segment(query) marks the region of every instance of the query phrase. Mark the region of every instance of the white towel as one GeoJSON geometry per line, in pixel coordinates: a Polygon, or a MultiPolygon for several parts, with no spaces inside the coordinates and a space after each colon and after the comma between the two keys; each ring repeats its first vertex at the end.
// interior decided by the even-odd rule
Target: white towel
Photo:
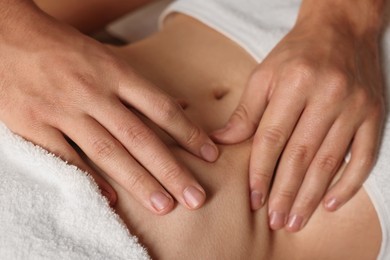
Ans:
{"type": "Polygon", "coordinates": [[[143,247],[139,245],[136,238],[131,236],[120,219],[110,208],[105,198],[101,196],[97,187],[90,177],[75,167],[67,164],[55,156],[11,133],[4,125],[0,122],[0,259],[149,259],[147,252],[143,247]]]}
{"type": "MultiPolygon", "coordinates": [[[[5,126],[0,123],[0,259],[149,259],[146,250],[139,245],[136,238],[131,236],[119,218],[112,212],[104,198],[100,195],[96,186],[91,179],[75,167],[69,165],[40,148],[35,146],[12,134],[5,126]]],[[[267,50],[281,38],[280,30],[271,26],[276,18],[264,11],[264,22],[256,25],[269,36],[263,38],[267,40],[259,45],[259,49],[267,50]]],[[[388,29],[384,39],[385,53],[383,57],[384,69],[387,82],[387,94],[390,93],[390,82],[388,77],[390,70],[390,34],[388,29]]],[[[382,155],[376,167],[377,171],[387,169],[388,162],[382,155]]],[[[292,21],[296,14],[296,9],[284,15],[290,18],[285,21],[292,21]]],[[[385,144],[383,148],[389,147],[390,139],[385,139],[385,144]]],[[[389,219],[382,219],[381,223],[386,223],[389,219]]],[[[388,115],[387,125],[390,121],[388,115]]]]}

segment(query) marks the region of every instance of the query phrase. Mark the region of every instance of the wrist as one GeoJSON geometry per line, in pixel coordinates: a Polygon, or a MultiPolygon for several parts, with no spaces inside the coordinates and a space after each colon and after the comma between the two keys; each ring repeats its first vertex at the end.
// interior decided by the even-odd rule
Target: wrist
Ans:
{"type": "Polygon", "coordinates": [[[17,38],[23,38],[25,39],[33,34],[40,31],[43,32],[45,27],[53,20],[49,17],[38,8],[33,1],[29,0],[5,0],[0,2],[0,15],[2,19],[0,23],[0,38],[3,38],[3,40],[11,40],[17,38]]]}
{"type": "Polygon", "coordinates": [[[0,16],[2,17],[0,27],[1,32],[12,31],[12,28],[16,27],[23,22],[23,18],[24,18],[34,12],[34,5],[32,1],[28,0],[5,0],[0,2],[0,16]]]}
{"type": "Polygon", "coordinates": [[[67,25],[58,21],[45,13],[35,5],[34,1],[28,0],[0,0],[0,14],[3,19],[0,23],[0,44],[5,46],[6,45],[22,49],[26,51],[35,51],[38,49],[42,49],[46,44],[63,43],[68,43],[72,45],[77,37],[81,35],[78,31],[67,25]]]}
{"type": "Polygon", "coordinates": [[[297,20],[296,24],[307,24],[319,28],[323,26],[326,26],[341,30],[358,38],[364,37],[377,38],[380,34],[383,21],[383,12],[385,0],[320,0],[303,0],[297,20]]]}

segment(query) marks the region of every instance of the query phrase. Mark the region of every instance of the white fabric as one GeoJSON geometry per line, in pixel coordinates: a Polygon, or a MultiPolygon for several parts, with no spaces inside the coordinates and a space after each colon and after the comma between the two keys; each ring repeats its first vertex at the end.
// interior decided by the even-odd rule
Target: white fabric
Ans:
{"type": "Polygon", "coordinates": [[[113,22],[106,27],[106,29],[111,35],[116,37],[124,41],[129,43],[137,41],[143,39],[157,30],[158,26],[157,22],[158,18],[161,13],[173,0],[160,0],[158,1],[154,1],[142,8],[128,14],[113,22]]]}
{"type": "Polygon", "coordinates": [[[160,17],[160,26],[162,25],[162,21],[168,13],[175,12],[184,13],[201,21],[237,43],[258,61],[261,61],[275,45],[292,27],[295,21],[298,11],[300,0],[245,0],[241,1],[231,0],[182,0],[175,2],[166,9],[160,17]]]}
{"type": "MultiPolygon", "coordinates": [[[[173,12],[178,12],[186,14],[199,20],[237,43],[258,61],[261,61],[281,39],[293,26],[300,6],[300,0],[246,0],[242,1],[232,0],[182,0],[174,3],[167,8],[160,17],[160,26],[165,17],[173,12]]],[[[386,260],[390,259],[390,147],[390,116],[387,115],[384,132],[384,137],[379,154],[379,158],[369,178],[364,185],[378,214],[380,220],[382,231],[382,242],[381,249],[378,259],[382,259],[386,260]]],[[[388,21],[384,31],[383,44],[383,52],[384,74],[386,81],[387,104],[389,104],[390,82],[390,28],[388,21]]],[[[386,11],[388,19],[390,12],[390,4],[388,4],[386,11]]]]}
{"type": "MultiPolygon", "coordinates": [[[[146,251],[137,243],[137,239],[129,234],[123,224],[108,206],[97,190],[96,185],[78,169],[65,163],[52,155],[12,134],[0,123],[0,259],[149,259],[146,251]]],[[[231,0],[184,0],[174,4],[163,14],[166,15],[173,11],[180,11],[198,19],[227,36],[248,51],[259,62],[268,52],[291,27],[296,17],[299,1],[287,0],[247,0],[243,1],[231,0]]],[[[390,174],[388,161],[390,157],[390,125],[388,120],[378,162],[365,186],[370,195],[380,217],[383,234],[383,244],[381,250],[381,259],[390,259],[388,241],[390,221],[389,207],[390,199],[390,174]]],[[[390,64],[389,50],[385,49],[385,63],[390,64]]],[[[390,46],[390,32],[385,35],[387,46],[390,46]]],[[[385,66],[385,74],[390,74],[389,66],[385,66]]]]}
{"type": "Polygon", "coordinates": [[[0,122],[0,259],[127,259],[149,259],[146,250],[137,243],[137,238],[130,235],[117,215],[110,209],[106,200],[101,196],[95,183],[85,174],[73,166],[69,165],[42,149],[27,142],[12,133],[0,122]]]}

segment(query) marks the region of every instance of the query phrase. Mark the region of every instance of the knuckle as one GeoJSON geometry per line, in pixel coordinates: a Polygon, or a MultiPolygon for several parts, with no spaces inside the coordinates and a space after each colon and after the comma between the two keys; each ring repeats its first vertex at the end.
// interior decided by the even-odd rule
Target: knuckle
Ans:
{"type": "Polygon", "coordinates": [[[266,66],[260,66],[256,68],[250,76],[249,81],[249,85],[253,85],[260,86],[265,82],[271,81],[270,80],[275,72],[271,69],[270,69],[266,66]]]}
{"type": "Polygon", "coordinates": [[[327,102],[327,104],[334,104],[335,101],[341,101],[347,98],[348,96],[348,92],[347,88],[329,85],[325,92],[325,93],[323,97],[324,102],[327,102]]]}
{"type": "Polygon", "coordinates": [[[144,189],[144,187],[146,184],[147,178],[146,180],[146,175],[138,172],[138,173],[133,172],[129,174],[126,179],[126,185],[129,190],[132,191],[140,189],[144,189]]]}
{"type": "Polygon", "coordinates": [[[169,98],[163,98],[160,102],[156,102],[156,110],[158,114],[162,121],[172,121],[176,119],[180,114],[182,112],[181,108],[179,104],[173,100],[169,98]]]}
{"type": "Polygon", "coordinates": [[[75,72],[72,77],[72,81],[74,81],[70,84],[77,86],[75,89],[76,89],[78,93],[76,93],[84,98],[81,100],[87,100],[95,98],[97,91],[96,84],[94,78],[91,74],[85,73],[75,72]]]}
{"type": "Polygon", "coordinates": [[[137,125],[132,125],[134,126],[130,126],[120,127],[119,131],[128,141],[131,144],[132,148],[136,149],[142,147],[150,140],[153,135],[152,131],[149,129],[145,127],[137,125]]]}
{"type": "Polygon", "coordinates": [[[302,95],[306,95],[308,83],[312,84],[315,81],[316,73],[315,67],[313,66],[312,62],[305,58],[297,58],[290,63],[283,71],[283,75],[286,80],[287,85],[290,91],[294,91],[294,92],[302,95]]]}
{"type": "Polygon", "coordinates": [[[24,118],[29,120],[31,122],[37,122],[42,121],[44,111],[46,111],[46,109],[40,109],[42,108],[38,105],[34,104],[31,104],[27,105],[23,105],[20,107],[19,108],[20,114],[23,115],[24,118]]]}
{"type": "Polygon", "coordinates": [[[183,171],[182,171],[181,167],[171,163],[165,163],[160,169],[161,175],[165,182],[172,184],[177,183],[181,176],[183,171]]]}
{"type": "Polygon", "coordinates": [[[261,183],[270,183],[272,178],[272,174],[267,173],[267,172],[262,169],[253,169],[251,176],[252,180],[257,181],[261,183]]]}
{"type": "Polygon", "coordinates": [[[185,144],[188,146],[192,146],[194,144],[198,143],[201,137],[201,132],[200,128],[196,127],[192,127],[189,132],[187,136],[186,135],[185,144]]]}
{"type": "Polygon", "coordinates": [[[99,139],[92,142],[92,146],[93,152],[98,159],[99,160],[105,160],[113,155],[115,151],[116,147],[114,141],[107,139],[99,139]]]}
{"type": "Polygon", "coordinates": [[[337,87],[344,87],[350,85],[351,81],[349,77],[346,73],[346,72],[340,69],[338,69],[332,68],[334,69],[329,69],[327,77],[329,85],[337,87]]]}
{"type": "Polygon", "coordinates": [[[332,71],[334,72],[330,72],[327,76],[326,82],[327,88],[326,87],[324,98],[330,102],[332,102],[346,99],[350,94],[349,85],[350,85],[350,81],[348,78],[348,76],[341,72],[337,71],[332,71]]]}
{"type": "Polygon", "coordinates": [[[295,191],[290,190],[286,189],[280,189],[282,190],[278,190],[276,194],[276,198],[277,198],[282,201],[283,200],[292,201],[295,197],[296,194],[295,191]]]}
{"type": "Polygon", "coordinates": [[[134,72],[129,69],[125,64],[116,58],[112,57],[108,57],[106,60],[106,67],[111,69],[109,70],[114,73],[113,74],[117,76],[120,82],[124,81],[129,78],[129,76],[133,74],[134,72]]]}
{"type": "Polygon", "coordinates": [[[330,155],[325,155],[320,157],[319,157],[316,164],[316,167],[322,171],[332,173],[335,171],[338,164],[338,161],[334,156],[330,155]]]}
{"type": "Polygon", "coordinates": [[[369,104],[371,100],[370,94],[363,88],[360,88],[356,91],[355,96],[355,103],[357,108],[368,107],[367,105],[369,104]]]}
{"type": "Polygon", "coordinates": [[[317,198],[315,196],[307,194],[301,196],[297,202],[297,206],[300,210],[301,211],[306,212],[305,214],[313,209],[317,206],[318,202],[317,198]]]}
{"type": "Polygon", "coordinates": [[[121,72],[124,68],[124,64],[123,61],[119,59],[105,46],[102,46],[105,48],[102,48],[101,55],[103,55],[103,57],[105,64],[106,67],[109,68],[114,69],[112,70],[117,71],[121,72]]]}
{"type": "Polygon", "coordinates": [[[247,120],[249,117],[249,112],[246,106],[244,105],[246,104],[240,103],[237,107],[235,111],[234,112],[234,116],[241,120],[247,120]]]}
{"type": "Polygon", "coordinates": [[[359,167],[368,171],[372,168],[376,160],[377,154],[376,156],[376,151],[370,151],[372,152],[368,152],[365,156],[360,159],[358,163],[359,163],[359,167]]]}
{"type": "Polygon", "coordinates": [[[233,117],[237,118],[238,120],[242,122],[246,122],[248,124],[248,128],[252,129],[253,130],[257,128],[258,123],[251,120],[250,114],[248,109],[244,103],[240,103],[234,112],[233,117]]]}
{"type": "Polygon", "coordinates": [[[262,142],[267,145],[279,148],[283,147],[287,139],[287,137],[285,133],[278,127],[268,127],[259,132],[259,142],[262,142]]]}
{"type": "Polygon", "coordinates": [[[288,151],[288,161],[295,164],[298,163],[307,162],[307,161],[309,158],[309,150],[307,146],[305,145],[300,145],[296,144],[298,145],[293,145],[288,151]]]}
{"type": "Polygon", "coordinates": [[[298,84],[292,84],[298,86],[296,87],[298,87],[304,84],[299,84],[301,83],[308,80],[310,81],[314,79],[316,74],[316,71],[314,65],[313,67],[313,62],[306,58],[302,57],[298,58],[296,58],[292,63],[287,73],[287,75],[291,75],[291,82],[293,83],[294,82],[298,84]],[[293,68],[292,72],[291,68],[293,68]]]}
{"type": "Polygon", "coordinates": [[[51,117],[55,115],[57,116],[58,108],[59,104],[47,99],[46,97],[40,97],[36,98],[32,96],[31,98],[25,99],[21,102],[18,108],[15,112],[32,122],[40,122],[45,121],[51,117]]]}
{"type": "Polygon", "coordinates": [[[336,86],[334,85],[329,85],[325,92],[324,99],[326,101],[333,104],[336,101],[340,101],[346,99],[348,96],[348,92],[349,92],[347,87],[336,86]]]}
{"type": "Polygon", "coordinates": [[[296,72],[297,72],[301,75],[308,76],[313,76],[314,74],[314,70],[312,62],[307,58],[303,57],[298,57],[300,58],[295,58],[295,59],[292,65],[296,72]]]}

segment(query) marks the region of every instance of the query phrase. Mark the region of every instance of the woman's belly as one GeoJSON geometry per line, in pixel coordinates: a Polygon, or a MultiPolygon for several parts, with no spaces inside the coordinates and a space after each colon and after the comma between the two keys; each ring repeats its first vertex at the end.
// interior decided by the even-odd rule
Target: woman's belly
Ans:
{"type": "MultiPolygon", "coordinates": [[[[374,210],[364,190],[359,191],[358,195],[347,205],[336,213],[329,213],[319,208],[304,230],[296,234],[289,234],[284,231],[271,232],[268,227],[267,205],[255,213],[250,210],[248,170],[251,140],[237,145],[220,146],[221,154],[216,163],[207,163],[189,154],[179,147],[166,135],[144,119],[159,134],[179,160],[190,170],[207,191],[207,202],[201,209],[190,211],[178,205],[172,212],[165,216],[155,216],[140,205],[119,186],[107,177],[117,191],[119,199],[116,209],[133,234],[137,235],[153,257],[172,259],[311,259],[319,255],[333,259],[346,259],[345,257],[356,259],[370,259],[376,256],[380,242],[380,227],[374,210]]],[[[246,82],[256,63],[244,50],[226,38],[191,18],[181,15],[173,15],[167,18],[163,31],[145,40],[114,51],[127,60],[138,72],[181,102],[186,114],[206,131],[211,131],[223,125],[228,119],[238,102],[246,82]]]]}
{"type": "MultiPolygon", "coordinates": [[[[208,163],[188,153],[179,147],[165,134],[146,121],[160,135],[179,161],[189,169],[204,188],[207,194],[207,202],[201,209],[190,211],[179,205],[172,212],[165,216],[157,216],[144,209],[120,187],[116,183],[112,184],[118,192],[118,199],[117,211],[133,233],[137,235],[150,252],[153,257],[168,259],[242,259],[265,258],[269,231],[259,227],[267,227],[267,218],[265,209],[253,215],[250,209],[248,171],[251,142],[246,142],[232,146],[220,146],[220,157],[216,163],[208,163]]],[[[114,49],[118,54],[126,59],[138,72],[177,99],[182,105],[187,116],[208,132],[222,126],[228,119],[238,102],[245,84],[256,62],[240,48],[212,30],[207,30],[195,21],[179,15],[169,19],[162,32],[144,41],[119,49],[114,49]],[[189,36],[187,25],[194,25],[189,36]]]]}
{"type": "Polygon", "coordinates": [[[221,146],[221,156],[217,163],[210,164],[199,159],[177,147],[170,147],[178,159],[190,170],[205,189],[208,198],[206,204],[201,208],[195,211],[191,211],[179,205],[170,213],[164,216],[157,216],[142,207],[121,188],[113,183],[118,192],[119,198],[116,210],[128,226],[132,233],[138,236],[140,240],[148,249],[152,257],[158,259],[268,259],[269,237],[270,232],[267,226],[267,218],[265,209],[254,214],[250,211],[247,170],[247,164],[249,157],[249,142],[235,146],[227,147],[221,146]]]}

